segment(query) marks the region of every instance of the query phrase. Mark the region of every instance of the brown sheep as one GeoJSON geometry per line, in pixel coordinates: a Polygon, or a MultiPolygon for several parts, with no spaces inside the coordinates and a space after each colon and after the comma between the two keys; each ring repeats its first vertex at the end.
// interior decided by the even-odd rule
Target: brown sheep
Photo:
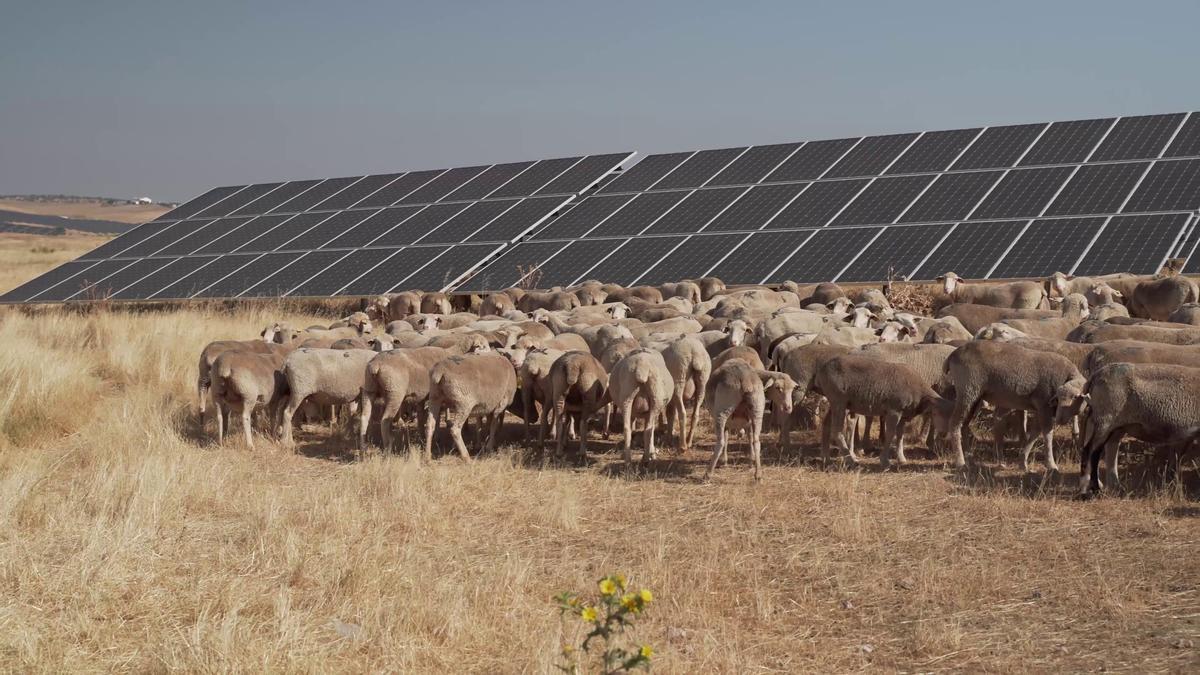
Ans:
{"type": "Polygon", "coordinates": [[[498,433],[505,411],[513,399],[517,388],[517,375],[510,363],[502,354],[490,352],[448,357],[434,365],[429,374],[429,405],[426,420],[424,457],[427,462],[432,460],[433,435],[442,410],[446,411],[450,434],[462,459],[470,463],[471,457],[462,438],[462,428],[470,417],[479,417],[477,439],[483,429],[485,417],[488,433],[485,451],[494,451],[498,438],[498,433]]]}
{"type": "Polygon", "coordinates": [[[1170,276],[1157,279],[1140,281],[1133,289],[1132,295],[1127,297],[1127,305],[1132,316],[1166,321],[1173,312],[1186,304],[1200,301],[1196,284],[1187,278],[1180,276],[1170,276]]]}
{"type": "Polygon", "coordinates": [[[705,388],[705,401],[714,422],[716,441],[711,461],[705,476],[706,480],[715,469],[718,461],[727,461],[728,428],[748,428],[748,438],[755,481],[761,479],[761,432],[767,399],[782,415],[790,415],[795,384],[787,374],[754,368],[744,360],[733,359],[714,371],[705,388]]]}
{"type": "Polygon", "coordinates": [[[550,375],[552,393],[551,397],[557,426],[557,454],[563,457],[566,441],[566,421],[569,413],[577,413],[580,421],[579,432],[579,456],[586,459],[588,424],[589,419],[607,403],[608,385],[609,376],[597,359],[587,352],[574,351],[565,353],[552,364],[550,375]]]}
{"type": "Polygon", "coordinates": [[[689,279],[683,280],[695,283],[700,288],[700,293],[701,301],[707,301],[718,295],[722,294],[726,289],[726,284],[720,278],[710,276],[697,279],[689,279]]]}
{"type": "Polygon", "coordinates": [[[712,368],[714,371],[729,361],[737,359],[745,361],[752,367],[760,370],[765,368],[764,362],[753,348],[745,345],[732,347],[723,351],[716,356],[712,358],[712,368]]]}
{"type": "Polygon", "coordinates": [[[822,429],[822,461],[827,462],[831,437],[836,430],[838,447],[846,454],[842,456],[852,464],[860,460],[854,453],[853,434],[846,440],[846,413],[884,417],[884,448],[881,458],[881,466],[889,467],[893,453],[903,463],[898,447],[908,420],[928,412],[933,413],[938,428],[949,409],[949,403],[943,399],[909,367],[853,353],[848,353],[828,360],[819,367],[814,378],[814,383],[830,404],[822,429]]]}
{"type": "Polygon", "coordinates": [[[702,300],[702,294],[699,285],[694,282],[685,280],[680,282],[666,283],[659,285],[659,290],[664,298],[678,297],[687,299],[694,304],[699,304],[702,300]]]}
{"type": "Polygon", "coordinates": [[[1095,495],[1102,487],[1099,478],[1100,453],[1104,451],[1108,486],[1116,486],[1119,479],[1117,458],[1120,442],[1127,434],[1148,443],[1173,446],[1179,454],[1200,437],[1200,369],[1169,365],[1118,363],[1095,371],[1088,381],[1081,399],[1086,403],[1083,447],[1081,453],[1080,489],[1083,496],[1095,495]]]}
{"type": "Polygon", "coordinates": [[[287,354],[284,350],[267,353],[254,353],[236,350],[223,352],[212,364],[212,396],[217,408],[217,441],[222,444],[229,422],[230,411],[239,411],[246,445],[250,448],[254,447],[251,426],[252,414],[257,406],[265,406],[268,412],[268,420],[275,421],[287,390],[287,385],[282,373],[282,367],[287,354]]]}
{"type": "Polygon", "coordinates": [[[378,353],[365,349],[352,349],[342,350],[301,348],[289,355],[283,364],[283,372],[287,382],[288,393],[282,423],[282,443],[287,446],[294,446],[292,430],[296,413],[304,403],[310,399],[318,405],[329,406],[357,404],[364,386],[367,365],[378,353]]]}
{"type": "Polygon", "coordinates": [[[509,295],[502,293],[491,293],[484,297],[480,306],[480,315],[485,316],[493,315],[496,316],[502,316],[504,312],[515,309],[517,307],[509,295]]]}
{"type": "Polygon", "coordinates": [[[1072,331],[1067,338],[1070,342],[1097,343],[1119,340],[1134,340],[1179,345],[1200,344],[1200,328],[1193,327],[1171,328],[1137,325],[1118,325],[1106,322],[1087,321],[1072,331]]]}
{"type": "Polygon", "coordinates": [[[260,340],[248,340],[242,341],[224,340],[211,342],[202,350],[199,360],[197,384],[198,404],[198,412],[202,424],[206,416],[207,407],[211,386],[211,366],[222,353],[233,350],[259,354],[286,353],[291,348],[277,343],[260,340]]]}
{"type": "Polygon", "coordinates": [[[962,444],[962,428],[979,404],[985,401],[1001,409],[1032,411],[1037,434],[1031,434],[1024,448],[1022,463],[1025,470],[1029,471],[1029,457],[1039,434],[1046,444],[1046,466],[1049,471],[1059,471],[1053,455],[1053,429],[1057,418],[1066,422],[1067,413],[1080,393],[1086,380],[1069,359],[1054,353],[1028,350],[1015,344],[983,340],[970,342],[957,349],[946,361],[947,383],[955,389],[955,400],[949,428],[956,466],[965,466],[962,444]]]}
{"type": "Polygon", "coordinates": [[[420,310],[421,313],[430,314],[449,315],[455,312],[449,297],[446,293],[436,292],[438,293],[426,293],[421,297],[420,310]]]}
{"type": "Polygon", "coordinates": [[[1147,364],[1171,365],[1200,368],[1200,348],[1190,345],[1173,345],[1127,340],[1118,340],[1085,345],[1091,349],[1085,364],[1084,372],[1094,373],[1106,366],[1119,362],[1147,364]]]}

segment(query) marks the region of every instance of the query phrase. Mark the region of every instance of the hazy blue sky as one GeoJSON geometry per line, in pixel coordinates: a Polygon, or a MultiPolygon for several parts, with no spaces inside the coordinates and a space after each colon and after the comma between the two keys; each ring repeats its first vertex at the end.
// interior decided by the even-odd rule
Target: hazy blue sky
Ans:
{"type": "Polygon", "coordinates": [[[733,2],[220,2],[62,2],[30,0],[5,4],[0,27],[0,193],[54,192],[183,200],[214,185],[437,167],[633,149],[643,153],[887,132],[1183,110],[1200,108],[1200,2],[1186,2],[733,2]]]}

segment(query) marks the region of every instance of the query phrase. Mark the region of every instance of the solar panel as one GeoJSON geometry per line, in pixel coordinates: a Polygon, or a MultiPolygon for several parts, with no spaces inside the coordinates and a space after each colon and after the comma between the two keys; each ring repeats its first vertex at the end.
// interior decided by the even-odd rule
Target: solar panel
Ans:
{"type": "Polygon", "coordinates": [[[1166,257],[1165,252],[1181,237],[1189,219],[1188,214],[1155,214],[1151,215],[1113,216],[1071,273],[1078,275],[1098,275],[1114,270],[1121,270],[1139,274],[1152,274],[1158,272],[1166,257]]]}
{"type": "Polygon", "coordinates": [[[1105,222],[1105,218],[1069,218],[1053,220],[1040,220],[1032,222],[989,276],[992,278],[1045,277],[1055,272],[1071,269],[1105,222]]]}
{"type": "Polygon", "coordinates": [[[1026,226],[1028,220],[976,223],[959,223],[912,275],[913,280],[930,280],[951,271],[967,279],[985,278],[1026,226]]]}
{"type": "Polygon", "coordinates": [[[627,167],[631,154],[620,153],[339,178],[218,187],[0,298],[4,303],[104,296],[125,299],[204,296],[341,295],[373,294],[403,287],[441,288],[464,278],[463,290],[492,290],[492,285],[514,283],[516,257],[540,258],[537,285],[566,285],[585,275],[623,283],[715,274],[734,284],[794,280],[867,280],[901,268],[922,279],[952,270],[967,278],[1023,276],[1078,267],[1094,274],[1150,269],[1168,255],[1189,255],[1194,242],[1181,236],[1200,204],[1200,117],[1191,112],[871,136],[657,154],[627,167]]]}
{"type": "MultiPolygon", "coordinates": [[[[539,270],[545,261],[568,245],[563,241],[554,242],[524,242],[510,248],[472,276],[469,280],[459,286],[460,289],[481,291],[502,289],[516,285],[527,275],[534,274],[540,286],[545,284],[541,281],[546,272],[539,270]]],[[[607,250],[611,250],[613,245],[610,241],[607,250]]],[[[578,274],[579,268],[575,267],[574,274],[578,274]]]]}
{"type": "Polygon", "coordinates": [[[819,282],[834,279],[884,228],[852,228],[826,229],[817,232],[775,270],[764,279],[764,283],[778,283],[789,280],[800,282],[819,282]]]}
{"type": "Polygon", "coordinates": [[[907,278],[925,257],[951,229],[952,224],[929,225],[888,227],[862,252],[836,280],[840,282],[875,281],[889,278],[889,272],[897,278],[907,278]]]}

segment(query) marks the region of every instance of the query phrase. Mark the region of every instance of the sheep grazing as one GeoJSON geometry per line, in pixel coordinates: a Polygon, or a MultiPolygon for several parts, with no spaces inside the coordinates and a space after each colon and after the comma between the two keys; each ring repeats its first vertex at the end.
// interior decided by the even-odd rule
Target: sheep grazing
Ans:
{"type": "Polygon", "coordinates": [[[294,446],[293,429],[294,417],[302,405],[310,399],[321,406],[356,405],[365,385],[367,364],[379,354],[369,349],[350,349],[342,350],[301,348],[289,355],[283,365],[283,373],[287,383],[288,393],[282,424],[282,443],[287,446],[294,446]]]}
{"type": "Polygon", "coordinates": [[[228,351],[237,351],[261,354],[279,353],[283,350],[291,348],[270,341],[256,340],[236,341],[232,340],[210,342],[202,351],[199,359],[197,385],[198,405],[198,413],[202,423],[205,418],[207,411],[207,402],[210,396],[211,382],[211,368],[213,364],[220,355],[228,351]]]}
{"type": "Polygon", "coordinates": [[[1189,303],[1181,306],[1170,314],[1168,318],[1170,322],[1196,326],[1200,326],[1200,304],[1196,303],[1189,303]]]}
{"type": "Polygon", "coordinates": [[[942,282],[944,295],[954,303],[968,303],[1018,309],[1038,309],[1046,306],[1047,293],[1043,286],[1037,282],[1027,281],[993,284],[969,284],[955,273],[947,272],[936,280],[942,282]]]}
{"type": "Polygon", "coordinates": [[[1127,303],[1132,316],[1167,321],[1172,313],[1186,304],[1200,301],[1196,284],[1187,278],[1180,276],[1169,276],[1161,278],[1141,281],[1134,287],[1127,303]]]}
{"type": "Polygon", "coordinates": [[[1083,345],[1091,348],[1083,371],[1093,373],[1097,372],[1103,367],[1117,363],[1126,363],[1172,365],[1200,368],[1200,348],[1190,345],[1171,345],[1130,340],[1117,340],[1088,345],[1083,345]]]}
{"type": "Polygon", "coordinates": [[[485,316],[493,315],[496,316],[501,316],[507,311],[516,309],[515,303],[509,295],[502,293],[491,293],[484,297],[480,306],[480,315],[485,316]]]}
{"type": "Polygon", "coordinates": [[[750,452],[756,481],[761,479],[761,433],[767,398],[783,415],[790,415],[795,384],[787,374],[754,368],[744,360],[732,359],[714,371],[705,388],[705,402],[714,420],[716,443],[705,478],[709,477],[719,461],[727,460],[728,428],[748,428],[750,452]]]}
{"type": "Polygon", "coordinates": [[[269,353],[257,353],[235,350],[222,352],[213,363],[211,368],[212,386],[212,397],[217,408],[217,441],[221,443],[228,428],[230,412],[235,411],[240,413],[245,441],[249,449],[254,447],[251,421],[254,410],[259,406],[266,406],[269,421],[275,419],[287,391],[287,383],[281,371],[287,352],[280,350],[269,353]]]}
{"type": "Polygon", "coordinates": [[[588,424],[589,419],[607,403],[609,376],[597,359],[587,352],[566,352],[551,365],[550,377],[551,399],[557,424],[557,454],[563,457],[566,441],[566,419],[569,414],[576,413],[579,417],[579,457],[586,457],[588,424]]]}
{"type": "Polygon", "coordinates": [[[908,420],[928,412],[932,412],[938,428],[949,411],[950,404],[942,398],[911,369],[906,366],[888,363],[872,357],[849,353],[828,360],[818,368],[813,382],[830,403],[822,431],[822,463],[828,460],[831,437],[836,430],[836,442],[845,460],[853,464],[861,460],[854,454],[853,433],[846,439],[846,413],[882,417],[884,442],[881,464],[887,469],[894,453],[900,462],[906,461],[900,454],[900,442],[908,420]]]}
{"type": "Polygon", "coordinates": [[[661,353],[646,349],[636,349],[614,365],[610,374],[609,384],[612,403],[616,409],[621,411],[624,426],[623,453],[624,460],[627,465],[632,462],[632,434],[635,415],[645,423],[643,462],[655,459],[654,432],[660,415],[665,412],[673,394],[673,379],[661,353]]]}
{"type": "Polygon", "coordinates": [[[962,446],[962,429],[980,402],[985,401],[1001,409],[1029,411],[1033,413],[1035,426],[1039,433],[1030,436],[1023,450],[1022,463],[1024,470],[1029,471],[1029,457],[1039,434],[1044,439],[1046,450],[1045,464],[1049,471],[1059,471],[1053,453],[1053,429],[1057,418],[1066,421],[1067,414],[1082,391],[1085,381],[1079,370],[1066,358],[1054,353],[1028,350],[1014,344],[992,341],[974,341],[961,346],[947,358],[945,369],[948,384],[954,388],[955,400],[949,428],[956,466],[963,467],[966,463],[962,446]]]}
{"type": "Polygon", "coordinates": [[[1099,343],[1117,340],[1132,340],[1177,345],[1191,345],[1200,344],[1200,328],[1188,326],[1173,328],[1139,325],[1120,325],[1104,322],[1087,321],[1081,324],[1067,336],[1068,341],[1087,343],[1099,343]]]}
{"type": "Polygon", "coordinates": [[[1003,319],[1002,323],[1009,325],[1030,336],[1050,339],[1063,340],[1085,319],[1089,317],[1088,301],[1082,294],[1071,294],[1062,301],[1062,316],[1054,318],[1028,319],[1003,319]]]}
{"type": "Polygon", "coordinates": [[[702,342],[693,337],[682,337],[669,344],[661,353],[674,382],[674,389],[668,412],[669,430],[673,428],[674,419],[679,421],[678,441],[679,446],[683,451],[689,448],[694,438],[706,385],[711,375],[712,361],[702,342]],[[687,403],[691,403],[691,413],[689,418],[687,403]]]}
{"type": "MultiPolygon", "coordinates": [[[[460,352],[456,349],[447,349],[435,347],[422,347],[380,353],[368,363],[360,403],[361,420],[368,422],[371,418],[374,401],[378,401],[382,407],[379,423],[384,450],[390,450],[393,445],[392,429],[406,408],[418,411],[422,408],[429,394],[429,370],[439,361],[460,352]]],[[[359,447],[364,450],[366,443],[366,426],[360,422],[359,435],[359,447]]],[[[472,351],[487,348],[481,339],[472,351]]],[[[409,439],[407,423],[404,428],[406,445],[409,439]]]]}
{"type": "Polygon", "coordinates": [[[1200,369],[1170,365],[1118,363],[1100,369],[1091,375],[1081,398],[1086,404],[1084,415],[1084,437],[1081,454],[1080,491],[1082,496],[1092,496],[1102,489],[1099,474],[1100,452],[1104,453],[1108,486],[1115,487],[1119,479],[1117,459],[1120,442],[1124,436],[1130,435],[1144,442],[1172,447],[1178,456],[1200,437],[1200,369]]]}
{"type": "Polygon", "coordinates": [[[420,313],[447,315],[454,313],[453,306],[447,294],[438,292],[439,293],[424,293],[421,298],[420,309],[420,313]]]}
{"type": "Polygon", "coordinates": [[[469,418],[478,417],[477,429],[481,431],[486,423],[488,431],[485,451],[495,451],[498,433],[505,410],[512,401],[517,389],[517,375],[509,361],[500,353],[488,352],[448,357],[434,365],[429,374],[429,394],[426,420],[424,456],[426,461],[432,461],[433,437],[440,414],[445,409],[450,434],[462,459],[470,463],[471,457],[462,438],[462,429],[469,418]]]}

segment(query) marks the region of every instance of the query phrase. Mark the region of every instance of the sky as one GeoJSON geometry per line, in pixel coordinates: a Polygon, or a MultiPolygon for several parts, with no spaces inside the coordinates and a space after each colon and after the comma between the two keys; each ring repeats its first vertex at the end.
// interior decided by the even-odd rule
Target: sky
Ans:
{"type": "Polygon", "coordinates": [[[1200,62],[1200,3],[1143,1],[863,2],[653,1],[441,2],[160,2],[39,1],[6,3],[0,25],[0,194],[42,193],[185,200],[213,186],[435,168],[628,150],[647,153],[922,130],[1200,109],[1196,64],[1200,62]]]}

